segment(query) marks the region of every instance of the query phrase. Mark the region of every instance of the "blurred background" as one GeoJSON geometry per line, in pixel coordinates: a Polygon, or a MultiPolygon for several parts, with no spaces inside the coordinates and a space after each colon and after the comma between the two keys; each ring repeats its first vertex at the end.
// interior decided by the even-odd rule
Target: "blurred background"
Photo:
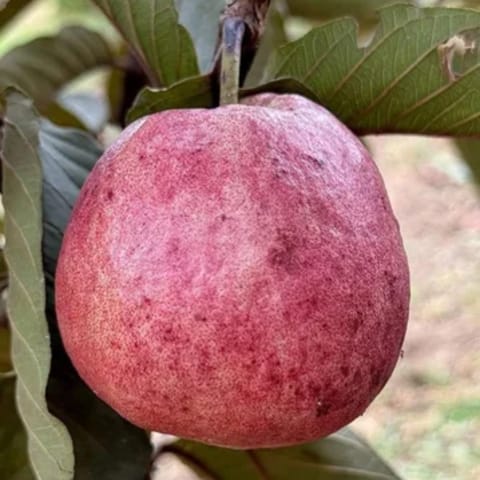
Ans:
{"type": "MultiPolygon", "coordinates": [[[[478,480],[480,476],[480,185],[468,163],[480,170],[480,141],[457,142],[448,139],[406,136],[376,136],[365,139],[382,173],[402,231],[410,264],[412,280],[412,298],[410,322],[403,355],[390,382],[371,407],[353,425],[354,429],[365,436],[380,453],[408,480],[478,480]]],[[[99,11],[91,7],[88,0],[37,0],[7,28],[0,31],[0,55],[17,45],[36,37],[56,32],[64,25],[79,22],[115,38],[115,33],[99,11]]],[[[311,0],[280,2],[280,9],[289,8],[293,14],[308,14],[308,19],[288,15],[285,27],[289,38],[294,39],[333,15],[354,13],[362,24],[361,38],[367,39],[375,25],[374,9],[386,2],[379,0],[354,1],[325,0],[321,16],[316,10],[308,11],[311,0]]],[[[104,93],[105,73],[100,71],[81,79],[69,88],[95,90],[101,98],[104,93]]],[[[438,4],[480,6],[478,1],[463,2],[423,1],[422,5],[438,4]]]]}
{"type": "Polygon", "coordinates": [[[480,190],[475,186],[471,173],[463,162],[457,146],[449,140],[420,137],[381,136],[367,139],[367,143],[384,177],[393,207],[400,224],[410,264],[412,287],[410,323],[404,346],[404,354],[387,386],[365,414],[353,424],[397,469],[407,480],[476,480],[480,478],[480,190]]]}

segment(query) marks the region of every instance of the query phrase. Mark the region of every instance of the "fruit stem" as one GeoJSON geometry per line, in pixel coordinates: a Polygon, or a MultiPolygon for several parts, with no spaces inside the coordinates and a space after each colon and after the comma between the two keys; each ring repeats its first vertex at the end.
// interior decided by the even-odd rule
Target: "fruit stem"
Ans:
{"type": "Polygon", "coordinates": [[[220,104],[225,105],[239,103],[240,74],[242,47],[243,40],[245,33],[245,24],[242,18],[238,17],[231,17],[225,19],[223,23],[223,42],[221,66],[220,89],[220,104]]]}
{"type": "Polygon", "coordinates": [[[271,0],[230,0],[222,14],[220,33],[215,58],[213,73],[220,85],[220,105],[239,103],[239,90],[253,61],[260,40],[265,28],[266,17],[271,0]]]}

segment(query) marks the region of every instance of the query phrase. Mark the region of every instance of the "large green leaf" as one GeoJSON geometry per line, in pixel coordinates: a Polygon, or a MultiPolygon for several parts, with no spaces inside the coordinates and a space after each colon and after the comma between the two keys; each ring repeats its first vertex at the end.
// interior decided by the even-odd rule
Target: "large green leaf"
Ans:
{"type": "Polygon", "coordinates": [[[58,127],[48,122],[41,122],[39,152],[44,172],[43,189],[43,256],[48,298],[47,308],[51,329],[53,356],[52,370],[48,386],[48,403],[52,412],[66,424],[73,439],[75,455],[75,476],[80,480],[142,480],[148,468],[151,449],[146,433],[127,422],[94,395],[77,375],[63,349],[56,325],[53,302],[54,274],[58,255],[64,232],[81,187],[103,151],[90,134],[74,129],[58,127]]]}
{"type": "Polygon", "coordinates": [[[204,73],[210,70],[213,65],[214,52],[219,33],[219,29],[220,13],[226,4],[226,0],[175,0],[175,4],[179,15],[179,22],[186,27],[190,34],[194,42],[201,72],[204,73]]]}
{"type": "Polygon", "coordinates": [[[400,480],[395,473],[365,442],[348,430],[343,430],[318,442],[289,448],[254,450],[243,451],[222,449],[187,441],[181,441],[170,446],[166,450],[177,454],[185,463],[217,480],[290,480],[294,479],[313,480],[400,480]]]}
{"type": "Polygon", "coordinates": [[[198,69],[194,46],[186,29],[178,23],[178,15],[175,7],[174,0],[125,0],[121,1],[109,0],[93,0],[110,19],[127,41],[137,55],[139,61],[155,86],[168,86],[184,78],[198,74],[198,69]]]}
{"type": "Polygon", "coordinates": [[[17,386],[16,395],[19,411],[27,431],[29,456],[37,479],[54,480],[70,480],[73,476],[73,455],[71,439],[62,423],[50,414],[46,403],[45,394],[51,359],[48,328],[45,316],[45,294],[41,252],[42,232],[42,175],[40,159],[37,152],[39,122],[30,100],[16,90],[8,89],[6,93],[6,113],[4,121],[3,152],[3,201],[5,209],[5,229],[6,241],[5,256],[9,271],[9,292],[7,305],[12,334],[12,359],[17,375],[17,386]]]}
{"type": "MultiPolygon", "coordinates": [[[[0,87],[15,86],[21,89],[33,99],[37,108],[44,114],[50,113],[55,114],[52,105],[61,87],[89,70],[112,63],[112,52],[102,36],[95,32],[79,26],[65,27],[55,36],[38,38],[12,50],[0,59],[0,87]]],[[[60,107],[56,104],[56,112],[57,118],[60,107]]]]}
{"type": "Polygon", "coordinates": [[[0,0],[0,29],[5,25],[17,15],[24,8],[30,4],[33,0],[0,0]]]}
{"type": "Polygon", "coordinates": [[[442,8],[421,9],[406,5],[396,5],[380,10],[380,21],[374,39],[366,48],[357,48],[357,24],[351,19],[341,19],[314,29],[303,38],[278,50],[267,67],[264,77],[265,81],[286,77],[291,77],[306,85],[316,94],[320,102],[358,133],[411,133],[462,136],[480,135],[480,51],[479,47],[480,11],[442,8]]]}
{"type": "Polygon", "coordinates": [[[0,381],[0,478],[7,480],[33,480],[33,474],[30,467],[27,452],[27,441],[24,429],[16,410],[15,399],[15,386],[13,378],[5,381],[0,381]]]}

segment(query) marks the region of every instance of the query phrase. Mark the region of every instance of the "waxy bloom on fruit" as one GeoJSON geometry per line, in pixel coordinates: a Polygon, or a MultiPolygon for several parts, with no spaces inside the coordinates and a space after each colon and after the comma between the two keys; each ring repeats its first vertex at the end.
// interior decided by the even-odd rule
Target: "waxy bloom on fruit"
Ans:
{"type": "Polygon", "coordinates": [[[362,414],[387,381],[397,361],[407,325],[409,294],[409,274],[400,234],[378,170],[361,142],[339,121],[319,105],[296,95],[264,94],[249,98],[241,104],[210,109],[174,110],[148,116],[129,127],[99,161],[84,186],[65,235],[56,275],[56,308],[64,345],[80,375],[96,394],[126,418],[142,428],[235,448],[271,447],[309,441],[330,434],[362,414]]]}

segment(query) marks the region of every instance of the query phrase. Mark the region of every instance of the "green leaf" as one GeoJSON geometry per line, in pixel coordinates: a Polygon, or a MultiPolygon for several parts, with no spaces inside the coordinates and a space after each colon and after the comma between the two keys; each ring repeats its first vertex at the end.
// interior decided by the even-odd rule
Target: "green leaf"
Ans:
{"type": "MultiPolygon", "coordinates": [[[[178,83],[167,89],[159,89],[145,88],[139,94],[127,116],[127,121],[129,123],[143,116],[160,112],[165,110],[181,108],[212,108],[218,104],[218,100],[215,94],[216,85],[211,75],[205,75],[188,79],[178,83]]],[[[268,92],[285,93],[296,93],[316,101],[319,99],[305,86],[293,79],[281,79],[253,88],[241,89],[240,94],[241,98],[260,93],[268,92]]]]}
{"type": "Polygon", "coordinates": [[[27,440],[23,426],[17,413],[15,402],[15,383],[13,379],[0,382],[0,478],[7,480],[33,480],[34,476],[29,465],[27,450],[27,440]]]}
{"type": "Polygon", "coordinates": [[[204,73],[210,71],[213,65],[215,49],[219,33],[219,29],[220,15],[226,4],[226,0],[204,0],[200,1],[184,0],[175,0],[175,4],[179,15],[179,22],[186,27],[193,39],[198,59],[201,72],[204,73]]]}
{"type": "Polygon", "coordinates": [[[175,84],[169,88],[165,89],[154,89],[147,87],[140,92],[127,115],[127,122],[129,123],[143,116],[154,113],[166,110],[180,108],[208,108],[214,105],[215,102],[213,82],[211,76],[205,75],[184,80],[175,84]]]}
{"type": "Polygon", "coordinates": [[[6,109],[2,155],[3,165],[3,201],[5,209],[5,231],[6,239],[5,256],[9,271],[9,291],[7,306],[12,333],[12,359],[17,375],[17,389],[16,393],[18,408],[27,432],[29,457],[37,478],[48,480],[68,480],[73,478],[73,456],[71,439],[62,423],[50,414],[46,404],[45,394],[51,359],[48,328],[45,316],[45,297],[41,250],[42,234],[42,174],[40,160],[37,152],[39,123],[31,101],[16,90],[8,89],[6,93],[6,109]]]}
{"type": "Polygon", "coordinates": [[[94,0],[117,28],[135,52],[139,61],[155,86],[167,87],[184,78],[197,75],[198,69],[194,46],[186,29],[178,23],[178,16],[173,0],[125,0],[120,2],[113,0],[94,0]]]}
{"type": "Polygon", "coordinates": [[[99,34],[83,27],[73,26],[64,28],[55,36],[38,38],[12,50],[0,59],[0,89],[9,86],[15,86],[23,91],[34,100],[36,107],[42,112],[47,111],[50,105],[55,99],[60,88],[87,71],[105,65],[112,64],[112,53],[107,43],[99,34]]]}
{"type": "Polygon", "coordinates": [[[380,11],[380,22],[372,42],[365,48],[357,48],[357,26],[353,19],[336,20],[313,30],[303,38],[277,50],[266,70],[264,81],[292,77],[310,88],[322,104],[358,133],[410,133],[461,136],[480,135],[480,48],[480,11],[442,8],[421,9],[406,5],[396,5],[380,11]]]}
{"type": "Polygon", "coordinates": [[[394,472],[364,441],[346,429],[314,443],[288,448],[253,450],[243,451],[222,449],[187,441],[181,441],[166,448],[166,451],[174,452],[186,463],[218,480],[289,480],[293,479],[316,480],[400,480],[394,472]]]}
{"type": "Polygon", "coordinates": [[[64,351],[58,331],[54,311],[54,275],[58,256],[64,232],[81,187],[89,173],[102,153],[102,149],[91,135],[79,130],[59,127],[47,122],[41,122],[39,152],[44,172],[43,189],[43,256],[48,298],[47,308],[50,324],[53,358],[52,369],[48,385],[48,404],[52,412],[66,424],[73,439],[75,455],[75,478],[83,480],[142,480],[149,467],[151,448],[146,433],[126,421],[94,395],[77,375],[64,351]]]}
{"type": "Polygon", "coordinates": [[[10,21],[27,6],[33,1],[31,0],[0,0],[0,29],[4,26],[10,21]]]}

